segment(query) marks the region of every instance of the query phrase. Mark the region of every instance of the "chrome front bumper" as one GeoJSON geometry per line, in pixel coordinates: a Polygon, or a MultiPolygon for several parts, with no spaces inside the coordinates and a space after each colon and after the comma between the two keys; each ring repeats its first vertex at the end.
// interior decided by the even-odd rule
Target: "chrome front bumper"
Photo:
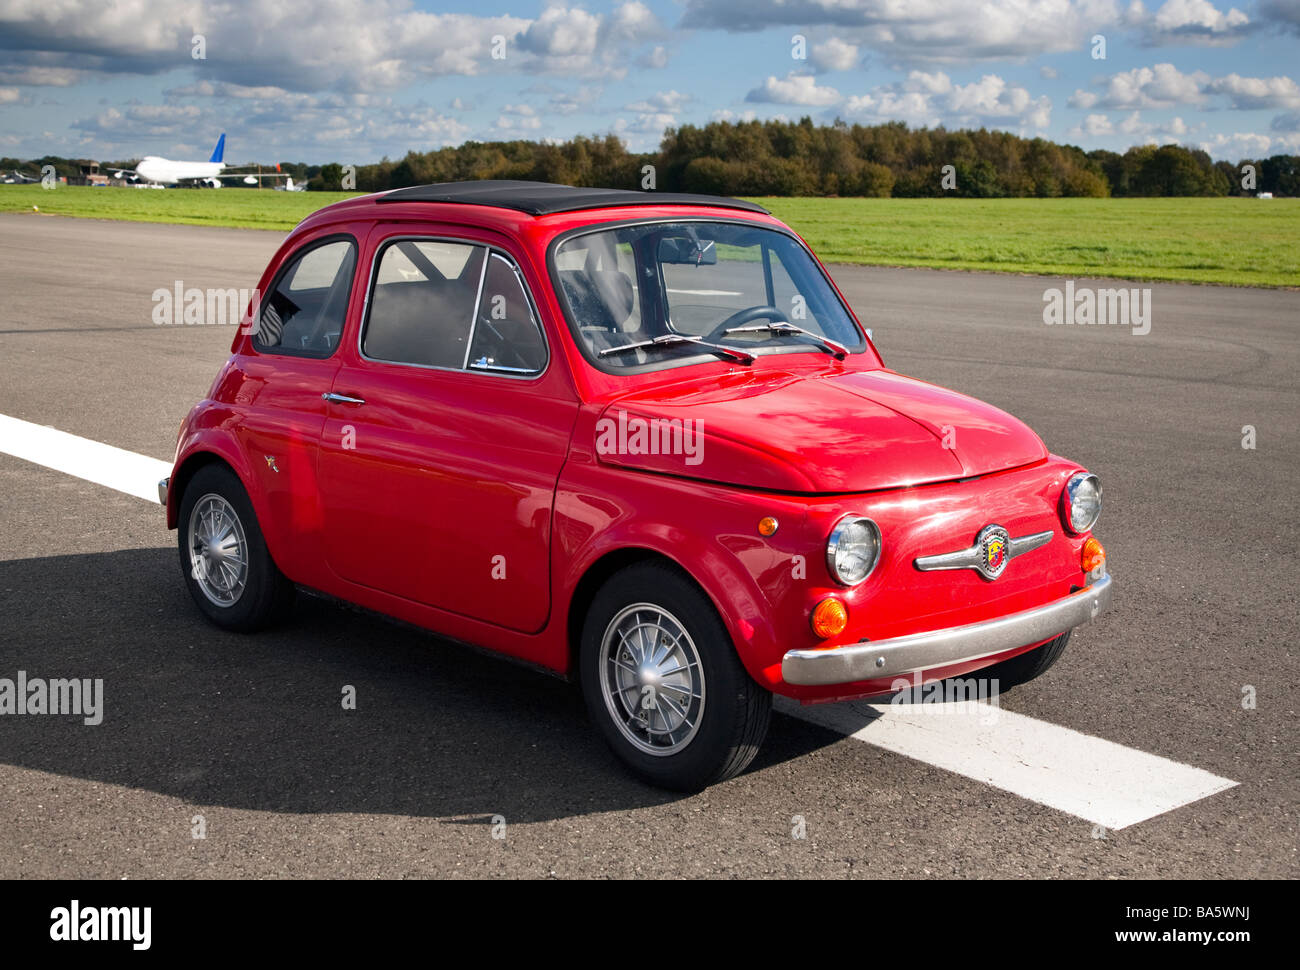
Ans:
{"type": "Polygon", "coordinates": [[[863,642],[835,648],[790,650],[782,659],[782,677],[786,683],[797,685],[831,685],[883,678],[974,660],[1049,639],[1092,620],[1110,605],[1112,580],[1107,574],[1079,591],[1045,605],[992,620],[873,642],[863,642]]]}

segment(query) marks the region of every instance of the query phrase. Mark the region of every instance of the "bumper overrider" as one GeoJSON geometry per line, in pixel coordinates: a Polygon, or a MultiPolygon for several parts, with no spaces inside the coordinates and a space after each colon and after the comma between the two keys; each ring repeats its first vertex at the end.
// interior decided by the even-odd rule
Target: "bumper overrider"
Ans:
{"type": "Polygon", "coordinates": [[[1112,578],[1106,574],[1080,590],[1039,607],[985,621],[872,642],[863,642],[832,648],[791,650],[783,656],[782,679],[791,685],[830,685],[877,679],[975,660],[1052,638],[1091,621],[1110,605],[1112,578]]]}

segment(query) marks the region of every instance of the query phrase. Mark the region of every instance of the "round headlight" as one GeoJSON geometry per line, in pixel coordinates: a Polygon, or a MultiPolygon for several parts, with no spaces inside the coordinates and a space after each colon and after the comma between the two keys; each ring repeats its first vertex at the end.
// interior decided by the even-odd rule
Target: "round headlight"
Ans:
{"type": "Polygon", "coordinates": [[[1076,534],[1086,532],[1094,526],[1100,514],[1102,499],[1102,489],[1097,475],[1081,472],[1072,476],[1067,482],[1062,498],[1062,516],[1067,529],[1076,534]]]}
{"type": "Polygon", "coordinates": [[[871,519],[849,515],[838,521],[829,537],[827,551],[827,563],[831,576],[843,585],[852,586],[859,584],[870,575],[878,561],[881,547],[881,539],[879,529],[871,519]]]}

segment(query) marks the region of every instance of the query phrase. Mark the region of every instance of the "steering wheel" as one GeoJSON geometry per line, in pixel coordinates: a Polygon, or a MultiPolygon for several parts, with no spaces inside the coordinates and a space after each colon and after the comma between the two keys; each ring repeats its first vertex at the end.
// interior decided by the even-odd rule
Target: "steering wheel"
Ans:
{"type": "Polygon", "coordinates": [[[769,319],[773,322],[790,322],[783,312],[778,307],[767,305],[757,305],[737,311],[726,318],[713,328],[703,339],[709,342],[716,342],[724,336],[727,329],[745,324],[757,319],[769,319]]]}

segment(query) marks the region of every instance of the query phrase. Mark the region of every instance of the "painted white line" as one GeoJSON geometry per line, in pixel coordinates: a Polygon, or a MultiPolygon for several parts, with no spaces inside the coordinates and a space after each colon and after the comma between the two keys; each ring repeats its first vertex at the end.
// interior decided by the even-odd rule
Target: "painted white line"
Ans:
{"type": "Polygon", "coordinates": [[[844,735],[975,780],[1117,831],[1239,784],[1194,767],[1002,709],[964,703],[896,705],[859,702],[803,706],[784,698],[777,698],[776,710],[844,735]]]}
{"type": "MultiPolygon", "coordinates": [[[[1235,786],[1237,782],[1186,765],[1002,709],[961,703],[901,705],[856,702],[805,706],[777,697],[777,710],[852,738],[998,788],[1116,831],[1235,786]]],[[[171,464],[43,426],[0,415],[0,451],[156,503],[156,482],[170,473],[171,464]]]]}
{"type": "Polygon", "coordinates": [[[0,414],[0,452],[156,503],[158,499],[157,482],[170,474],[171,464],[54,429],[0,414]]]}

